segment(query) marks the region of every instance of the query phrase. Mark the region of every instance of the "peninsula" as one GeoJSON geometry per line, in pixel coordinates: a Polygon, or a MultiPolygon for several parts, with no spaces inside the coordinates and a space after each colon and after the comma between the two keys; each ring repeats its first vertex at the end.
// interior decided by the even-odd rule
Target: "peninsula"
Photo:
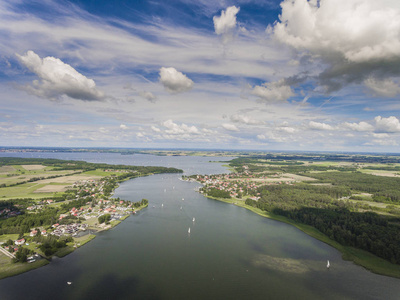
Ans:
{"type": "Polygon", "coordinates": [[[18,274],[47,264],[53,256],[61,257],[70,253],[95,237],[96,232],[109,229],[117,225],[131,214],[136,212],[148,205],[148,199],[139,199],[134,202],[112,197],[113,192],[120,182],[138,177],[159,173],[178,173],[183,171],[173,168],[114,165],[89,163],[82,161],[67,161],[52,159],[33,159],[4,157],[0,159],[0,279],[18,274]]]}

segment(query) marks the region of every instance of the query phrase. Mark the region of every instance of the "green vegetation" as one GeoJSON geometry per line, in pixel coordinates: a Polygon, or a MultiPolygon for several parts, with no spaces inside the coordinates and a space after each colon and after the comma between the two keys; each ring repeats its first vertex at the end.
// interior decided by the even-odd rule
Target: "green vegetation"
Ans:
{"type": "Polygon", "coordinates": [[[98,219],[98,221],[100,224],[105,223],[109,223],[109,222],[111,219],[111,215],[109,214],[103,214],[105,215],[101,215],[98,219]]]}

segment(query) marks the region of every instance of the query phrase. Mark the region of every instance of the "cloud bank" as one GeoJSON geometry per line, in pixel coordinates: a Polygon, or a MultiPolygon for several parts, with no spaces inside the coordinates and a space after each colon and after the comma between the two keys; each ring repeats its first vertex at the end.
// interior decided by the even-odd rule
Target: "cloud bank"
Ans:
{"type": "Polygon", "coordinates": [[[386,80],[391,77],[400,75],[400,2],[388,0],[379,1],[369,0],[310,0],[286,0],[281,3],[282,12],[279,17],[280,21],[275,24],[272,30],[276,38],[281,42],[297,50],[299,55],[309,63],[320,59],[326,67],[314,77],[324,88],[327,93],[338,90],[350,83],[360,84],[367,80],[366,84],[380,95],[385,95],[385,92],[379,92],[374,82],[383,81],[390,85],[391,92],[385,96],[392,96],[399,93],[398,85],[390,80],[389,84],[386,80]]]}

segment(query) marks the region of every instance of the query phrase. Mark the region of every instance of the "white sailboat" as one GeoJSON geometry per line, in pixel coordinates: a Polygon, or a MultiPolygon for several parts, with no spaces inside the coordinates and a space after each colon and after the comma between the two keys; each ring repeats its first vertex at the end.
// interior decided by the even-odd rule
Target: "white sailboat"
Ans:
{"type": "Polygon", "coordinates": [[[189,226],[188,232],[190,235],[190,228],[189,226]]]}
{"type": "Polygon", "coordinates": [[[327,261],[327,267],[329,270],[330,267],[330,263],[328,259],[327,261]]]}
{"type": "Polygon", "coordinates": [[[193,216],[193,222],[195,222],[195,218],[193,216]]]}
{"type": "Polygon", "coordinates": [[[184,201],[184,198],[182,198],[182,201],[184,201]]]}
{"type": "Polygon", "coordinates": [[[162,206],[163,208],[163,203],[162,206]]]}

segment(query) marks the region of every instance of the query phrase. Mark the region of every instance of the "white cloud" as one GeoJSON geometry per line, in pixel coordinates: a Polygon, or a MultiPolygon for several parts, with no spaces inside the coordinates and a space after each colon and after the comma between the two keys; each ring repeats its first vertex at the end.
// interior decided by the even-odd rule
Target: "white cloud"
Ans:
{"type": "Polygon", "coordinates": [[[364,132],[365,131],[372,131],[374,130],[374,126],[366,122],[362,122],[364,121],[357,123],[351,123],[347,122],[343,123],[343,125],[344,127],[354,131],[364,132]]]}
{"type": "Polygon", "coordinates": [[[262,140],[266,140],[267,139],[265,135],[261,134],[259,134],[258,136],[257,134],[257,139],[262,140]]]}
{"type": "Polygon", "coordinates": [[[400,120],[393,116],[386,118],[379,116],[378,116],[374,118],[376,126],[375,124],[376,129],[375,131],[379,133],[391,133],[400,132],[400,120]]]}
{"type": "Polygon", "coordinates": [[[282,11],[279,21],[271,29],[278,40],[294,48],[303,54],[312,56],[311,62],[321,59],[327,66],[317,77],[321,85],[329,91],[337,90],[348,83],[361,83],[367,78],[372,76],[380,81],[390,77],[400,75],[400,68],[398,68],[400,61],[400,1],[390,0],[377,1],[373,0],[310,0],[286,0],[281,3],[282,11]]]}
{"type": "Polygon", "coordinates": [[[377,139],[386,139],[390,137],[389,134],[385,133],[373,133],[372,136],[377,139]]]}
{"type": "Polygon", "coordinates": [[[162,123],[162,125],[168,129],[164,131],[166,132],[166,133],[175,135],[182,134],[199,134],[199,130],[194,126],[189,126],[183,123],[180,125],[179,125],[175,123],[171,120],[168,120],[162,123]]]}
{"type": "Polygon", "coordinates": [[[151,126],[151,129],[155,132],[161,132],[160,128],[153,126],[151,126]]]}
{"type": "Polygon", "coordinates": [[[221,10],[221,16],[214,16],[213,19],[215,31],[216,34],[222,36],[222,42],[225,44],[232,40],[233,38],[234,31],[236,27],[236,15],[239,11],[241,9],[235,6],[231,6],[226,9],[226,11],[221,10]]]}
{"type": "Polygon", "coordinates": [[[20,62],[41,79],[39,80],[34,80],[31,86],[22,87],[28,92],[40,97],[52,100],[60,99],[64,95],[75,99],[92,101],[97,100],[102,100],[105,94],[97,89],[94,80],[88,78],[78,72],[69,65],[64,63],[59,59],[52,57],[46,57],[42,59],[33,51],[29,51],[24,55],[16,54],[20,62]]]}
{"type": "Polygon", "coordinates": [[[399,144],[396,141],[388,139],[375,139],[373,140],[372,141],[372,145],[376,145],[385,146],[396,146],[399,144]]]}
{"type": "Polygon", "coordinates": [[[264,122],[257,120],[254,119],[246,115],[238,114],[233,114],[235,115],[231,115],[230,120],[233,122],[241,123],[249,125],[260,125],[264,124],[264,122]]]}
{"type": "Polygon", "coordinates": [[[151,102],[153,103],[156,102],[157,98],[154,94],[148,91],[142,91],[138,93],[140,94],[139,95],[145,99],[146,99],[151,102]]]}
{"type": "Polygon", "coordinates": [[[160,81],[164,86],[166,90],[170,93],[177,93],[184,92],[190,90],[193,86],[194,84],[192,80],[182,73],[176,70],[175,68],[171,67],[168,68],[162,67],[159,73],[160,77],[160,81]]]}
{"type": "Polygon", "coordinates": [[[120,127],[120,129],[125,130],[128,128],[125,124],[121,124],[120,127]]]}
{"type": "Polygon", "coordinates": [[[286,85],[283,80],[281,80],[277,82],[269,82],[262,85],[264,86],[255,86],[252,91],[251,94],[252,94],[268,102],[276,102],[285,101],[289,98],[295,95],[292,90],[290,86],[286,85]]]}
{"type": "Polygon", "coordinates": [[[290,127],[277,127],[276,130],[281,131],[292,134],[293,133],[297,132],[298,130],[296,128],[290,127]]]}
{"type": "Polygon", "coordinates": [[[237,132],[240,130],[233,124],[225,123],[221,125],[223,126],[222,127],[225,129],[229,131],[233,131],[237,132]]]}
{"type": "Polygon", "coordinates": [[[315,130],[326,130],[331,131],[329,130],[334,130],[334,126],[333,128],[331,125],[324,123],[317,122],[313,121],[310,121],[308,125],[309,128],[315,130]]]}

